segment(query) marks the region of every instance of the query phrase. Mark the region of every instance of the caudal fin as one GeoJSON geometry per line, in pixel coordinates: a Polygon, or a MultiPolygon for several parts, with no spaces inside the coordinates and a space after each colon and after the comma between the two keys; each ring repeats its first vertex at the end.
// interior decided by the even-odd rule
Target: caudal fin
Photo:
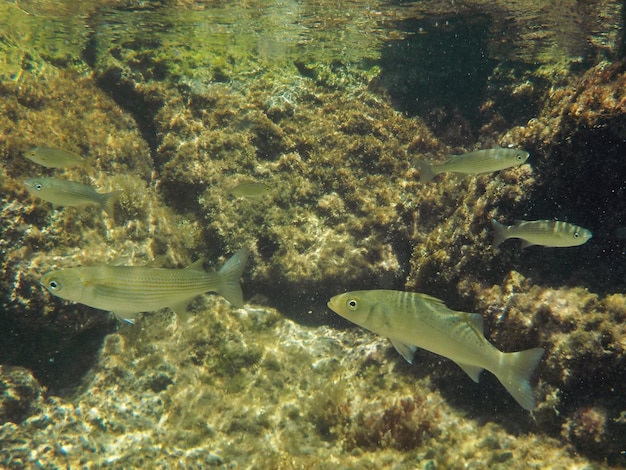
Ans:
{"type": "Polygon", "coordinates": [[[493,246],[497,247],[504,242],[507,238],[506,231],[508,227],[500,223],[494,219],[491,220],[493,230],[494,228],[493,246]]]}
{"type": "Polygon", "coordinates": [[[240,279],[244,270],[247,261],[249,250],[244,247],[235,253],[231,258],[227,260],[218,273],[220,277],[219,284],[217,292],[229,301],[233,306],[238,308],[244,306],[243,295],[240,284],[240,279]]]}
{"type": "Polygon", "coordinates": [[[418,160],[416,165],[420,172],[420,181],[425,183],[430,181],[434,178],[436,174],[433,170],[431,164],[423,160],[418,160]]]}
{"type": "Polygon", "coordinates": [[[498,379],[518,403],[526,410],[533,410],[535,406],[535,400],[532,389],[530,385],[530,379],[544,353],[544,348],[535,348],[527,350],[511,353],[502,353],[502,357],[500,373],[496,374],[498,379]]]}
{"type": "Polygon", "coordinates": [[[102,195],[102,209],[112,218],[114,218],[114,205],[117,201],[122,193],[122,190],[116,190],[102,195]]]}

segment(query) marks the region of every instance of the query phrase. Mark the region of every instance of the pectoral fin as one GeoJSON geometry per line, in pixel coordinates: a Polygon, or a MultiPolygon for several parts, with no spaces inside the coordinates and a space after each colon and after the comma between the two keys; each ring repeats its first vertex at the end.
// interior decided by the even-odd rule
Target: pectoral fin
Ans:
{"type": "Polygon", "coordinates": [[[120,315],[114,312],[111,312],[117,321],[125,323],[129,325],[135,325],[135,323],[136,323],[134,318],[127,318],[120,315]]]}
{"type": "Polygon", "coordinates": [[[412,345],[408,345],[399,341],[390,338],[391,343],[396,350],[409,364],[413,364],[413,360],[417,347],[412,345]]]}

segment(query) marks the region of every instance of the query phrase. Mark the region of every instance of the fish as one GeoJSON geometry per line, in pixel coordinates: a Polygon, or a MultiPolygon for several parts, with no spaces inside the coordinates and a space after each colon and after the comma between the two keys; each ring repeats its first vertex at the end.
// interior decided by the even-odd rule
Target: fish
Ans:
{"type": "Polygon", "coordinates": [[[431,180],[438,174],[446,172],[451,172],[463,175],[470,175],[493,172],[505,169],[525,163],[529,156],[529,152],[519,149],[495,147],[497,148],[478,150],[460,155],[450,155],[447,160],[441,163],[432,163],[421,160],[416,163],[420,171],[420,181],[427,182],[431,180]]]}
{"type": "Polygon", "coordinates": [[[518,238],[522,239],[521,247],[524,248],[535,245],[540,245],[548,247],[570,247],[582,245],[592,238],[592,232],[580,226],[565,222],[553,220],[517,221],[514,225],[508,226],[500,223],[493,218],[491,222],[495,233],[494,234],[493,245],[497,247],[506,240],[510,238],[518,238]]]}
{"type": "Polygon", "coordinates": [[[238,197],[242,197],[256,199],[261,198],[269,194],[269,186],[263,183],[257,182],[244,182],[237,185],[230,190],[230,194],[238,197]]]}
{"type": "Polygon", "coordinates": [[[77,155],[71,152],[59,149],[47,147],[35,147],[28,150],[25,154],[26,158],[38,164],[48,168],[69,168],[78,166],[86,168],[90,168],[92,164],[91,160],[77,155]]]}
{"type": "Polygon", "coordinates": [[[249,251],[244,246],[227,260],[218,272],[209,272],[204,269],[204,260],[200,259],[183,269],[174,269],[138,266],[124,266],[102,265],[62,269],[49,272],[43,275],[40,281],[41,285],[54,296],[98,309],[110,311],[121,317],[141,312],[157,311],[168,306],[179,315],[184,315],[191,300],[204,293],[211,292],[219,294],[237,308],[244,306],[243,295],[239,281],[246,264],[249,251]]]}
{"type": "Polygon", "coordinates": [[[391,290],[364,290],[349,292],[332,297],[327,306],[339,315],[360,326],[390,339],[391,343],[407,362],[412,363],[417,347],[422,348],[452,360],[476,383],[484,368],[494,374],[519,405],[528,410],[534,410],[535,399],[529,382],[544,352],[543,347],[508,353],[500,351],[487,340],[483,333],[483,318],[478,314],[451,310],[441,300],[425,294],[391,290]]]}
{"type": "Polygon", "coordinates": [[[29,178],[24,181],[25,187],[30,194],[49,202],[56,206],[69,206],[78,207],[95,206],[103,210],[111,216],[113,216],[113,209],[114,205],[122,191],[114,191],[107,193],[99,193],[90,186],[77,182],[56,178],[43,177],[39,178],[29,178]]]}

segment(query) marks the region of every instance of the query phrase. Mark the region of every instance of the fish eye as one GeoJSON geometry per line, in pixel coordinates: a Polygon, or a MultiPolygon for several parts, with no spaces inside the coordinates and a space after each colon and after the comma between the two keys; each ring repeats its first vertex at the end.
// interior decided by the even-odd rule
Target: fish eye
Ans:
{"type": "Polygon", "coordinates": [[[575,238],[579,238],[580,234],[580,232],[579,231],[575,231],[573,234],[574,239],[575,238]]]}
{"type": "Polygon", "coordinates": [[[516,158],[518,160],[516,161],[521,161],[523,160],[523,156],[522,154],[518,154],[516,158]]]}
{"type": "Polygon", "coordinates": [[[56,291],[60,290],[62,286],[60,282],[54,280],[50,280],[48,283],[48,286],[51,291],[56,291]]]}
{"type": "Polygon", "coordinates": [[[35,183],[34,186],[34,188],[38,191],[42,190],[43,189],[43,185],[40,183],[35,183]]]}
{"type": "Polygon", "coordinates": [[[347,301],[347,305],[350,310],[355,310],[358,308],[358,304],[356,300],[354,299],[350,299],[347,301]]]}

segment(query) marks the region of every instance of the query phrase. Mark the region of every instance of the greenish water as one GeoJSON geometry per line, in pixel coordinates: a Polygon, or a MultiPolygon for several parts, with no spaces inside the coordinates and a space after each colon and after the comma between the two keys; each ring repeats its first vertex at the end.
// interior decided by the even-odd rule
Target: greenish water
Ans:
{"type": "Polygon", "coordinates": [[[0,301],[0,465],[9,468],[111,467],[206,468],[606,468],[624,464],[625,329],[624,206],[624,13],[619,2],[480,1],[294,1],[69,2],[41,0],[0,4],[0,136],[2,205],[0,301]],[[477,384],[447,359],[420,351],[413,365],[406,364],[385,339],[345,322],[325,306],[331,296],[350,290],[375,288],[417,291],[442,298],[450,308],[481,314],[489,341],[506,352],[541,347],[547,350],[531,383],[538,403],[532,414],[519,407],[489,373],[477,384]],[[180,318],[168,309],[136,315],[137,325],[122,325],[106,312],[49,296],[38,282],[51,269],[128,261],[138,266],[154,260],[179,269],[202,257],[214,270],[243,245],[252,253],[242,279],[246,308],[235,309],[218,296],[200,296],[180,318]],[[539,219],[561,218],[594,231],[588,244],[558,252],[537,246],[522,252],[514,241],[492,250],[492,217],[504,222],[531,215],[539,219]],[[417,162],[499,145],[523,147],[531,153],[527,164],[497,173],[458,179],[442,174],[430,183],[421,182],[417,162]],[[73,179],[105,191],[123,190],[114,215],[56,207],[28,198],[21,181],[35,175],[73,179]],[[95,169],[49,170],[25,161],[23,153],[34,145],[60,147],[93,159],[95,169]],[[234,198],[234,187],[251,189],[234,198]]]}

